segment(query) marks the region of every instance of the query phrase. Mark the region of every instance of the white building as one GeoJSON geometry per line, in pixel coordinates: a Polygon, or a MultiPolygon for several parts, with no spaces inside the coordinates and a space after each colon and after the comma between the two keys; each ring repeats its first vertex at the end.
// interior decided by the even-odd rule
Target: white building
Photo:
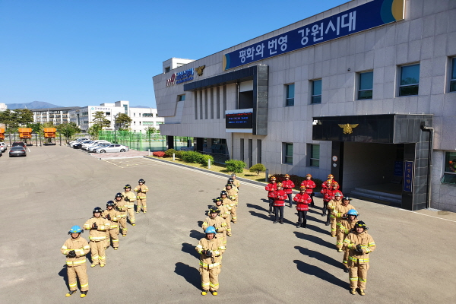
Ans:
{"type": "Polygon", "coordinates": [[[51,122],[55,125],[57,125],[70,122],[69,113],[70,111],[74,111],[80,108],[78,107],[61,107],[57,108],[34,109],[32,108],[34,123],[42,123],[51,122]]]}
{"type": "Polygon", "coordinates": [[[0,103],[0,112],[3,111],[7,110],[7,105],[4,103],[0,103]]]}
{"type": "Polygon", "coordinates": [[[160,129],[160,125],[164,123],[164,118],[158,117],[157,114],[157,110],[153,108],[131,108],[129,105],[129,101],[118,101],[114,103],[103,103],[98,106],[92,106],[82,107],[74,111],[70,111],[70,121],[75,122],[82,130],[87,131],[93,124],[93,117],[95,113],[100,111],[104,113],[107,119],[111,121],[111,126],[103,129],[106,130],[117,130],[118,126],[115,123],[116,114],[122,113],[127,114],[132,120],[129,129],[134,132],[144,132],[149,127],[153,127],[158,130],[160,129]]]}
{"type": "Polygon", "coordinates": [[[376,195],[383,192],[393,192],[388,199],[407,209],[415,210],[428,207],[456,211],[456,105],[456,23],[452,21],[456,15],[456,1],[440,0],[353,0],[340,6],[187,64],[153,78],[158,113],[166,119],[160,133],[169,136],[168,144],[174,135],[196,137],[198,151],[216,145],[224,145],[231,158],[245,160],[248,166],[261,162],[273,173],[288,173],[303,176],[307,173],[324,180],[329,173],[333,174],[345,193],[368,195],[369,188],[376,195]]]}

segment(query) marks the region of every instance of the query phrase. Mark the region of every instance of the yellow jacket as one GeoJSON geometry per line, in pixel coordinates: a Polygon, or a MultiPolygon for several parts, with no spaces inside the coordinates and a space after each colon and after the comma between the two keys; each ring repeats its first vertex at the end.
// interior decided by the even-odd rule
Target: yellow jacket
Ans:
{"type": "Polygon", "coordinates": [[[223,244],[222,240],[214,237],[211,241],[206,238],[201,239],[195,249],[200,255],[200,267],[202,268],[211,269],[217,267],[221,265],[222,258],[222,254],[223,254],[226,248],[223,244]],[[208,257],[208,256],[202,252],[207,250],[212,251],[212,257],[208,257]]]}
{"type": "Polygon", "coordinates": [[[123,197],[124,195],[123,199],[125,202],[125,204],[129,209],[134,208],[134,201],[136,201],[136,195],[131,191],[127,191],[129,192],[122,192],[123,197]],[[128,197],[128,201],[127,199],[128,197]]]}
{"type": "Polygon", "coordinates": [[[104,218],[100,217],[99,218],[93,217],[92,216],[84,225],[84,229],[89,230],[90,230],[89,235],[90,242],[91,241],[96,241],[94,242],[102,241],[106,239],[106,231],[110,229],[110,224],[108,220],[104,218]],[[97,223],[97,229],[93,229],[93,223],[97,223]]]}
{"type": "Polygon", "coordinates": [[[101,215],[109,221],[110,221],[110,229],[113,229],[118,228],[118,222],[121,217],[121,216],[120,212],[116,210],[114,208],[110,210],[106,209],[101,215]],[[110,216],[110,220],[108,219],[108,215],[110,216]]]}
{"type": "Polygon", "coordinates": [[[74,239],[70,237],[63,245],[61,249],[62,254],[67,255],[70,251],[75,250],[76,258],[71,258],[67,257],[66,262],[67,266],[72,267],[78,266],[85,263],[86,259],[85,255],[90,251],[90,247],[85,239],[80,236],[78,238],[74,239]]]}
{"type": "Polygon", "coordinates": [[[135,193],[136,191],[137,193],[137,199],[146,199],[146,194],[148,191],[149,190],[147,186],[146,185],[142,185],[142,186],[139,185],[134,188],[135,193]]]}
{"type": "Polygon", "coordinates": [[[344,241],[343,245],[344,249],[349,249],[349,256],[348,265],[349,267],[355,263],[364,264],[369,264],[369,254],[375,250],[376,246],[374,241],[372,237],[365,231],[359,234],[355,231],[348,234],[344,241]],[[357,245],[361,245],[362,253],[358,253],[356,250],[357,245]]]}

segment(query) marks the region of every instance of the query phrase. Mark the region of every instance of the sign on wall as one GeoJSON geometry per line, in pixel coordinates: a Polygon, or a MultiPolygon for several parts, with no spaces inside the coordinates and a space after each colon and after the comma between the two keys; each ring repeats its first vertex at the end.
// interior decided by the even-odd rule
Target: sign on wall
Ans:
{"type": "Polygon", "coordinates": [[[375,0],[324,19],[318,21],[305,26],[265,40],[241,49],[225,54],[223,58],[223,69],[226,70],[246,64],[314,45],[362,31],[375,27],[404,19],[404,0],[375,0]]]}
{"type": "Polygon", "coordinates": [[[225,112],[226,118],[226,132],[252,133],[253,129],[253,109],[239,109],[237,110],[228,110],[225,112]]]}
{"type": "Polygon", "coordinates": [[[404,172],[403,191],[406,192],[412,192],[413,178],[413,161],[405,161],[404,164],[404,172]]]}

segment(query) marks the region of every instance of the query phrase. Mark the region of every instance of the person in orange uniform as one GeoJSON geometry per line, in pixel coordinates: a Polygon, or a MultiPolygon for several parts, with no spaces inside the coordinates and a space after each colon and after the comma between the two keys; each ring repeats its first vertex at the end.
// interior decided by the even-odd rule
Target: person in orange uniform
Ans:
{"type": "Polygon", "coordinates": [[[356,288],[359,288],[359,293],[363,296],[365,295],[365,291],[367,279],[367,272],[369,268],[370,254],[377,248],[373,239],[367,232],[368,229],[363,221],[358,221],[355,225],[353,231],[347,235],[344,241],[344,248],[349,250],[348,264],[350,285],[350,293],[354,295],[356,294],[356,288]]]}
{"type": "Polygon", "coordinates": [[[311,199],[309,195],[306,192],[306,187],[301,185],[300,189],[300,193],[298,193],[294,198],[295,203],[296,201],[296,208],[298,212],[298,222],[296,226],[297,228],[302,227],[302,228],[306,228],[306,221],[307,223],[306,216],[307,212],[309,209],[309,204],[311,203],[311,199]]]}
{"type": "Polygon", "coordinates": [[[277,189],[276,177],[272,176],[271,178],[270,176],[270,182],[269,184],[265,186],[265,190],[268,191],[269,209],[269,215],[273,214],[272,213],[273,208],[274,204],[274,193],[277,189]]]}
{"type": "Polygon", "coordinates": [[[79,235],[84,232],[80,226],[74,225],[68,233],[71,237],[65,242],[61,248],[61,253],[66,256],[66,262],[68,279],[69,289],[68,293],[66,293],[66,297],[69,297],[77,291],[77,280],[79,279],[81,289],[81,293],[80,297],[83,298],[87,295],[89,287],[88,286],[88,279],[86,265],[86,254],[90,251],[90,247],[87,241],[79,235]]]}
{"type": "Polygon", "coordinates": [[[290,179],[290,175],[286,174],[284,175],[285,179],[282,183],[283,188],[288,197],[289,202],[289,206],[291,209],[292,205],[292,191],[295,186],[295,184],[290,179]]]}
{"type": "Polygon", "coordinates": [[[314,198],[313,200],[314,194],[313,189],[317,188],[315,183],[312,179],[312,175],[307,173],[306,178],[301,184],[301,186],[305,186],[306,188],[306,192],[309,196],[311,199],[311,206],[314,207],[314,198]]]}
{"type": "Polygon", "coordinates": [[[327,181],[326,181],[322,184],[322,188],[326,188],[327,185],[333,185],[331,184],[335,182],[338,183],[334,180],[334,176],[331,174],[330,173],[327,177],[327,181]],[[327,183],[328,181],[329,183],[329,184],[327,183]]]}
{"type": "Polygon", "coordinates": [[[283,215],[285,203],[286,198],[287,200],[287,196],[283,188],[281,182],[277,184],[277,189],[274,193],[274,207],[275,219],[273,223],[275,224],[279,221],[282,225],[283,223],[283,215]],[[279,218],[279,214],[280,212],[280,216],[279,218]]]}
{"type": "Polygon", "coordinates": [[[327,207],[328,203],[331,199],[331,194],[332,193],[328,192],[331,188],[331,182],[327,181],[325,181],[322,185],[321,189],[321,193],[323,197],[323,202],[324,204],[322,212],[322,216],[326,215],[327,213],[327,207]]]}

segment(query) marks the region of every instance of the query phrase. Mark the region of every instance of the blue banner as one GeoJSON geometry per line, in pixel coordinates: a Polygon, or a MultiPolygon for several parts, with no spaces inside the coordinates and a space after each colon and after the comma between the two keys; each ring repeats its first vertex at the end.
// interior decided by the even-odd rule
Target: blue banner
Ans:
{"type": "Polygon", "coordinates": [[[225,54],[223,58],[223,69],[226,70],[253,62],[282,54],[321,43],[369,29],[375,27],[404,19],[404,0],[374,0],[365,4],[310,24],[305,26],[265,40],[244,48],[225,54]]]}
{"type": "Polygon", "coordinates": [[[395,161],[394,168],[394,176],[403,176],[403,169],[404,165],[403,161],[395,161]]]}
{"type": "Polygon", "coordinates": [[[413,178],[413,161],[405,161],[404,170],[403,190],[405,192],[412,192],[413,178]]]}

